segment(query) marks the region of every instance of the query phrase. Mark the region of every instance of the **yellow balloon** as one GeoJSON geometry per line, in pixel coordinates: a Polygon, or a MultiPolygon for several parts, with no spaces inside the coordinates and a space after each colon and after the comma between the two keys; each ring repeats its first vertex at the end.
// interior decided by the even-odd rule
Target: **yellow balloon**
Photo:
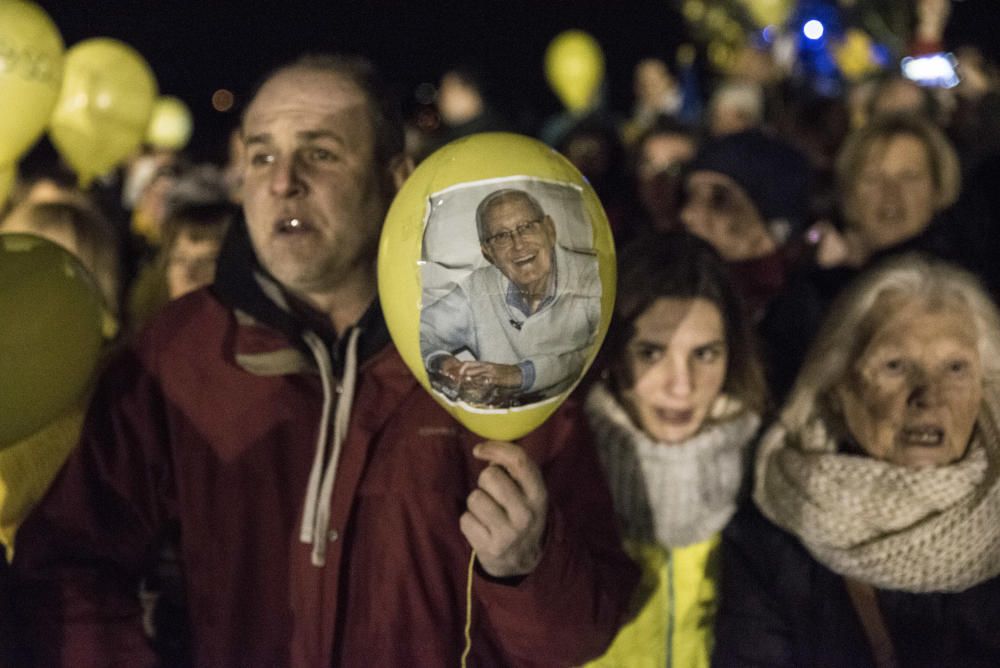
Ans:
{"type": "Polygon", "coordinates": [[[593,106],[596,101],[596,94],[604,76],[605,66],[603,53],[597,41],[588,33],[578,30],[568,30],[557,35],[548,46],[545,56],[545,71],[547,80],[554,91],[568,110],[577,113],[585,111],[593,106]]]}
{"type": "Polygon", "coordinates": [[[0,166],[0,212],[2,212],[14,183],[16,176],[16,169],[14,165],[8,165],[4,166],[0,166]]]}
{"type": "Polygon", "coordinates": [[[758,26],[762,28],[770,25],[777,26],[783,25],[787,19],[794,5],[794,0],[740,0],[748,11],[751,17],[758,26]]]}
{"type": "Polygon", "coordinates": [[[140,146],[145,136],[157,91],[154,75],[142,56],[128,45],[110,38],[92,38],[76,44],[66,54],[62,91],[51,119],[50,136],[60,154],[79,176],[82,185],[86,186],[95,178],[108,172],[140,146]]]}
{"type": "Polygon", "coordinates": [[[835,60],[840,70],[848,80],[855,81],[878,70],[879,66],[872,56],[873,42],[866,32],[855,28],[851,28],[846,31],[843,41],[835,49],[835,60]]]}
{"type": "Polygon", "coordinates": [[[88,389],[96,368],[102,341],[102,311],[100,291],[93,280],[76,258],[55,243],[29,234],[3,233],[0,239],[0,341],[0,448],[10,445],[42,428],[73,406],[88,389]]]}
{"type": "Polygon", "coordinates": [[[59,94],[63,68],[64,46],[60,33],[48,15],[36,4],[19,0],[0,0],[0,164],[10,164],[30,147],[44,131],[59,94]]]}
{"type": "Polygon", "coordinates": [[[486,133],[455,140],[424,160],[402,187],[390,207],[380,241],[378,264],[379,294],[389,331],[404,361],[425,389],[461,423],[484,438],[510,441],[527,434],[551,415],[592,363],[612,317],[615,289],[615,252],[608,220],[593,189],[567,159],[535,139],[508,133],[486,133]],[[485,224],[489,239],[481,243],[476,214],[481,204],[496,220],[512,208],[521,215],[507,225],[485,224]],[[520,367],[522,387],[490,381],[484,370],[498,371],[520,367]],[[546,283],[545,293],[527,301],[517,288],[532,281],[546,283]],[[442,358],[463,368],[450,378],[442,375],[442,358]]]}
{"type": "Polygon", "coordinates": [[[173,96],[162,96],[154,104],[146,137],[146,142],[154,147],[172,150],[180,150],[187,144],[192,134],[193,124],[191,113],[183,101],[173,96]]]}

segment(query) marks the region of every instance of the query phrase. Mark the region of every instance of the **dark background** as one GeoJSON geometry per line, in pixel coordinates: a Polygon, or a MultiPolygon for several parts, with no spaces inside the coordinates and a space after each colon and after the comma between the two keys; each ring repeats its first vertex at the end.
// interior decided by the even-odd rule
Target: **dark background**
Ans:
{"type": "MultiPolygon", "coordinates": [[[[578,27],[593,34],[603,47],[607,63],[607,98],[611,108],[626,113],[631,103],[631,67],[642,56],[659,55],[669,59],[687,36],[683,18],[672,0],[389,0],[226,2],[196,1],[148,2],[140,0],[38,0],[57,24],[68,47],[88,37],[106,36],[121,39],[138,49],[154,69],[161,93],[182,97],[195,117],[195,134],[190,147],[198,158],[221,159],[226,132],[235,125],[246,96],[264,72],[306,51],[354,51],[374,59],[411,105],[415,87],[422,82],[436,82],[447,66],[472,62],[492,81],[495,102],[511,119],[522,124],[536,123],[559,110],[559,103],[545,83],[542,62],[546,45],[559,31],[578,27]],[[212,93],[222,87],[236,93],[236,104],[228,114],[213,111],[210,101],[212,93]]],[[[955,2],[947,36],[949,46],[974,42],[996,60],[1000,54],[1000,3],[995,0],[967,0],[955,2]]]]}

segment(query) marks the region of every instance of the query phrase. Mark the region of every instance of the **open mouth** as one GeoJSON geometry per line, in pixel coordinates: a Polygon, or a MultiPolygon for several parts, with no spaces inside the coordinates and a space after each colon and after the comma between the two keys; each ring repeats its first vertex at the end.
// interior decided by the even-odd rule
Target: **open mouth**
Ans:
{"type": "Polygon", "coordinates": [[[275,230],[278,235],[294,235],[307,233],[313,231],[314,228],[310,222],[302,218],[297,217],[281,218],[275,224],[275,230]]]}
{"type": "Polygon", "coordinates": [[[933,426],[916,426],[912,427],[904,427],[900,434],[902,442],[906,445],[925,446],[932,447],[941,445],[943,443],[944,433],[943,429],[933,426]]]}
{"type": "Polygon", "coordinates": [[[535,260],[537,253],[531,253],[531,254],[519,257],[512,258],[512,263],[518,266],[523,266],[529,264],[535,260]]]}
{"type": "Polygon", "coordinates": [[[669,424],[678,425],[683,425],[689,423],[693,417],[693,409],[687,409],[681,410],[668,408],[658,407],[654,409],[657,418],[661,421],[669,424]]]}

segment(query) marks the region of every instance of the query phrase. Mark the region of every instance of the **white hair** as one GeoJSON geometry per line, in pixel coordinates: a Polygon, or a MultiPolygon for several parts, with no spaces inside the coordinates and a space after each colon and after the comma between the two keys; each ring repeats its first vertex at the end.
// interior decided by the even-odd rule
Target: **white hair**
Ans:
{"type": "Polygon", "coordinates": [[[842,381],[853,363],[869,344],[881,321],[880,314],[874,310],[880,296],[891,293],[923,299],[925,302],[963,304],[970,309],[983,371],[984,387],[1000,388],[1000,313],[977,279],[969,273],[943,261],[912,253],[890,260],[867,273],[857,280],[838,298],[829,312],[812,346],[781,416],[782,423],[792,432],[802,429],[819,412],[831,390],[842,381]]]}

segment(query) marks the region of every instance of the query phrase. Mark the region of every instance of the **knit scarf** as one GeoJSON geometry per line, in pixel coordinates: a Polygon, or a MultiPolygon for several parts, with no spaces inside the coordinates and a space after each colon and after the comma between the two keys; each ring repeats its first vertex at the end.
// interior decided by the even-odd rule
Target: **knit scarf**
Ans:
{"type": "Polygon", "coordinates": [[[616,511],[625,536],[632,540],[658,543],[667,547],[679,547],[703,541],[724,528],[736,509],[748,467],[748,445],[760,425],[760,418],[732,399],[722,396],[713,405],[706,423],[698,433],[682,443],[670,444],[655,441],[636,426],[620,404],[603,384],[596,383],[587,397],[585,409],[596,438],[599,455],[607,475],[616,511]]]}
{"type": "Polygon", "coordinates": [[[861,456],[841,454],[823,419],[817,418],[796,435],[778,423],[765,434],[757,456],[754,500],[767,517],[796,536],[818,561],[836,573],[882,588],[918,593],[962,591],[1000,574],[1000,434],[993,410],[1000,404],[985,400],[967,455],[953,464],[933,468],[913,469],[861,456]]]}

